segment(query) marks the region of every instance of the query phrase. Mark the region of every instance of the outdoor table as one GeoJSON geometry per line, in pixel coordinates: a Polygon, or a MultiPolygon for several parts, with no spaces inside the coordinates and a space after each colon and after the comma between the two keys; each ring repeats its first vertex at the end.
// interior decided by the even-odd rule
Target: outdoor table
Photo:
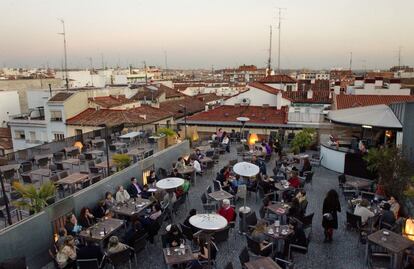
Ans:
{"type": "Polygon", "coordinates": [[[41,159],[47,159],[45,158],[50,159],[54,156],[51,154],[37,154],[33,157],[35,161],[37,161],[41,159]]]}
{"type": "Polygon", "coordinates": [[[274,183],[275,188],[280,191],[293,190],[294,188],[292,186],[285,184],[280,183],[282,182],[278,182],[274,183]]]}
{"type": "Polygon", "coordinates": [[[245,268],[248,269],[282,269],[278,264],[269,257],[261,257],[259,258],[245,263],[245,268]]]}
{"type": "Polygon", "coordinates": [[[175,177],[170,177],[158,181],[157,183],[156,181],[156,187],[160,189],[168,190],[170,189],[174,189],[184,184],[184,179],[175,177]]]}
{"type": "MultiPolygon", "coordinates": [[[[108,167],[108,164],[106,160],[104,161],[103,161],[99,163],[95,164],[95,167],[99,169],[104,170],[106,171],[108,167]]],[[[113,168],[115,165],[115,163],[111,160],[109,160],[109,169],[113,168]]],[[[108,174],[108,171],[107,172],[108,174]]]]}
{"type": "Polygon", "coordinates": [[[144,156],[146,149],[142,148],[134,148],[136,149],[132,149],[126,153],[129,155],[134,156],[144,156]]]}
{"type": "Polygon", "coordinates": [[[270,225],[266,227],[265,235],[275,240],[285,239],[295,231],[288,226],[290,225],[279,225],[279,226],[274,225],[270,225]],[[279,231],[278,233],[276,230],[278,226],[279,231]]]}
{"type": "Polygon", "coordinates": [[[89,178],[89,174],[73,173],[66,177],[58,180],[57,183],[57,184],[64,185],[70,185],[72,193],[74,192],[74,186],[77,184],[83,183],[85,181],[89,178]]]}
{"type": "Polygon", "coordinates": [[[286,203],[279,202],[275,202],[267,206],[267,210],[279,216],[282,216],[287,214],[290,208],[290,205],[286,203]]]}
{"type": "Polygon", "coordinates": [[[70,164],[73,171],[73,167],[74,165],[78,165],[80,164],[80,160],[79,159],[71,158],[70,159],[62,160],[62,163],[70,164]]]}
{"type": "Polygon", "coordinates": [[[3,172],[11,170],[13,170],[17,171],[20,167],[22,165],[18,164],[10,164],[6,165],[0,166],[0,171],[3,172]]]}
{"type": "Polygon", "coordinates": [[[122,227],[124,223],[124,221],[119,219],[110,218],[108,219],[103,219],[102,221],[95,224],[87,229],[80,232],[79,235],[82,238],[86,241],[98,243],[101,247],[101,249],[104,249],[104,240],[108,238],[122,227]]]}
{"type": "Polygon", "coordinates": [[[74,146],[70,146],[72,147],[65,147],[64,150],[66,153],[71,152],[77,150],[75,151],[79,151],[79,148],[74,146]]]}
{"type": "Polygon", "coordinates": [[[195,259],[190,246],[186,245],[182,249],[180,246],[169,248],[167,248],[163,249],[164,258],[165,262],[168,266],[173,265],[186,263],[195,259]]]}
{"type": "Polygon", "coordinates": [[[223,229],[227,226],[228,222],[225,218],[218,214],[197,214],[189,218],[189,220],[190,224],[199,229],[206,231],[215,231],[223,229]]]}
{"type": "Polygon", "coordinates": [[[194,149],[199,149],[199,150],[204,152],[207,151],[211,150],[213,149],[209,146],[211,145],[207,145],[203,146],[199,146],[194,149]]]}
{"type": "Polygon", "coordinates": [[[131,217],[140,213],[152,203],[150,200],[141,198],[131,198],[133,199],[129,199],[126,203],[119,204],[121,203],[119,203],[112,207],[111,211],[117,215],[125,216],[127,217],[131,217]]]}
{"type": "Polygon", "coordinates": [[[120,139],[133,139],[141,135],[143,133],[140,131],[136,131],[132,132],[119,136],[120,139]]]}
{"type": "Polygon", "coordinates": [[[127,144],[123,142],[116,142],[111,145],[113,146],[117,149],[122,148],[126,148],[127,146],[127,144]]]}
{"type": "Polygon", "coordinates": [[[105,143],[105,139],[93,139],[95,140],[91,140],[92,145],[97,145],[95,144],[103,143],[104,144],[105,143]]]}
{"type": "Polygon", "coordinates": [[[254,164],[246,162],[240,162],[236,164],[235,164],[233,168],[233,171],[241,176],[246,177],[252,177],[256,176],[259,172],[260,170],[258,166],[254,164]]]}
{"type": "Polygon", "coordinates": [[[41,177],[41,181],[43,182],[43,178],[45,177],[49,177],[51,173],[51,170],[49,169],[42,168],[34,170],[33,170],[29,172],[30,174],[39,176],[41,177]]]}
{"type": "Polygon", "coordinates": [[[182,175],[185,175],[192,174],[196,171],[195,170],[193,167],[189,166],[186,167],[182,169],[178,169],[178,173],[182,175]]]}
{"type": "Polygon", "coordinates": [[[366,252],[367,260],[368,258],[368,249],[370,244],[372,243],[382,247],[392,254],[392,258],[391,261],[393,269],[401,268],[402,262],[403,252],[414,245],[414,241],[412,241],[400,235],[386,229],[382,229],[378,231],[369,235],[368,238],[368,242],[366,252]],[[386,236],[384,232],[388,233],[386,236]]]}
{"type": "Polygon", "coordinates": [[[358,190],[361,189],[365,189],[370,187],[373,183],[373,181],[367,179],[359,178],[347,178],[345,184],[347,186],[353,187],[354,188],[358,190]]]}
{"type": "Polygon", "coordinates": [[[85,152],[92,155],[100,156],[103,156],[104,152],[101,150],[93,150],[85,152]]]}
{"type": "Polygon", "coordinates": [[[207,163],[209,163],[213,162],[213,159],[209,157],[204,157],[198,160],[201,162],[199,163],[207,165],[207,163]]]}
{"type": "Polygon", "coordinates": [[[233,197],[233,195],[223,190],[219,190],[208,194],[211,198],[217,201],[221,201],[225,199],[232,199],[233,197]]]}

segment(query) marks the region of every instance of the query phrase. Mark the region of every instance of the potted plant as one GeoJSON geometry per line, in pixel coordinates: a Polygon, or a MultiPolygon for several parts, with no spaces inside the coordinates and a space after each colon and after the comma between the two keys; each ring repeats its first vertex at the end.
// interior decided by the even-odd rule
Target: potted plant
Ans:
{"type": "Polygon", "coordinates": [[[114,154],[112,157],[112,159],[116,166],[118,171],[122,170],[130,165],[131,161],[131,159],[129,155],[125,154],[114,154]]]}
{"type": "Polygon", "coordinates": [[[29,184],[25,185],[18,182],[14,182],[13,186],[16,191],[22,195],[22,199],[12,203],[19,208],[23,208],[28,210],[30,214],[38,213],[45,207],[48,205],[48,201],[55,196],[56,187],[53,182],[46,182],[41,185],[38,190],[33,184],[29,184]]]}
{"type": "Polygon", "coordinates": [[[405,196],[404,192],[408,189],[412,182],[410,175],[410,167],[408,162],[397,147],[386,147],[379,149],[370,149],[364,159],[367,163],[367,169],[374,173],[376,173],[380,179],[378,183],[383,188],[387,195],[391,195],[401,199],[405,196]]]}
{"type": "Polygon", "coordinates": [[[158,136],[165,137],[164,140],[164,148],[169,146],[170,145],[174,144],[176,139],[177,134],[176,133],[173,129],[165,127],[158,129],[157,134],[158,136]]]}
{"type": "Polygon", "coordinates": [[[296,134],[290,144],[291,150],[296,154],[300,152],[304,152],[314,141],[315,135],[315,130],[310,128],[306,128],[296,134]]]}

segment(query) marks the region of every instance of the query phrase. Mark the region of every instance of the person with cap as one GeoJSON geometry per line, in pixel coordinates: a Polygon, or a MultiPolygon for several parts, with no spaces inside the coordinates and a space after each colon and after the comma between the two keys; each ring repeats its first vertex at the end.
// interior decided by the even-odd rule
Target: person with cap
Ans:
{"type": "Polygon", "coordinates": [[[364,225],[365,225],[368,219],[369,218],[374,216],[375,215],[372,211],[368,209],[369,203],[369,201],[365,199],[361,199],[363,200],[358,204],[356,206],[354,210],[354,215],[360,216],[361,218],[361,224],[364,225]]]}
{"type": "Polygon", "coordinates": [[[235,218],[235,211],[233,207],[231,207],[229,199],[224,199],[222,203],[222,205],[220,209],[218,210],[218,214],[224,217],[229,222],[233,221],[235,218]]]}
{"type": "Polygon", "coordinates": [[[109,240],[107,252],[109,255],[114,254],[125,250],[129,247],[127,245],[120,242],[117,236],[111,236],[109,240]]]}

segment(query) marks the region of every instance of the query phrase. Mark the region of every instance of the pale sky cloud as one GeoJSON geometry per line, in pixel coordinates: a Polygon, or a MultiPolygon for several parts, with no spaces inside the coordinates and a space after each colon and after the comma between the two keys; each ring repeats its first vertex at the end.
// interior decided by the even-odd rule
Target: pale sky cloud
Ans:
{"type": "Polygon", "coordinates": [[[369,68],[388,68],[397,63],[398,47],[402,45],[403,64],[414,65],[414,19],[412,15],[414,0],[381,0],[371,1],[349,0],[345,1],[323,0],[171,0],[153,0],[149,1],[129,0],[69,0],[1,0],[0,23],[0,65],[12,66],[60,66],[63,54],[62,39],[57,33],[62,31],[57,17],[66,20],[69,67],[85,67],[89,65],[88,57],[92,57],[96,66],[101,66],[101,53],[109,65],[117,65],[118,59],[123,67],[128,64],[141,65],[144,59],[150,65],[164,66],[164,51],[168,52],[168,66],[178,68],[210,68],[213,64],[216,68],[246,64],[266,65],[269,33],[269,24],[274,25],[273,62],[276,63],[277,39],[276,6],[285,7],[282,24],[282,68],[328,68],[348,65],[350,51],[354,56],[354,68],[361,68],[364,64],[369,68]]]}

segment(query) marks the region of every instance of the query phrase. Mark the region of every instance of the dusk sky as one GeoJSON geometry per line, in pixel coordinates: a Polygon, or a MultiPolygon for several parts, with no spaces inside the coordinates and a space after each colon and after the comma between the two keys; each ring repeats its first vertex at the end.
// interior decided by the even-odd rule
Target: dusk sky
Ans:
{"type": "Polygon", "coordinates": [[[277,7],[284,7],[282,25],[282,68],[328,68],[349,66],[349,53],[353,52],[353,69],[369,68],[387,68],[398,63],[398,47],[402,47],[402,64],[414,66],[414,0],[378,0],[374,1],[349,0],[345,1],[329,0],[154,0],[147,1],[135,0],[0,0],[0,66],[17,67],[46,66],[60,67],[63,57],[62,37],[56,33],[63,31],[57,18],[63,18],[66,23],[69,67],[87,67],[91,56],[95,67],[101,67],[101,53],[108,65],[116,65],[119,61],[122,66],[128,65],[141,66],[144,60],[150,65],[165,66],[163,51],[167,51],[169,68],[218,68],[249,64],[265,66],[268,52],[269,36],[269,25],[273,25],[273,67],[277,64],[277,7]]]}

